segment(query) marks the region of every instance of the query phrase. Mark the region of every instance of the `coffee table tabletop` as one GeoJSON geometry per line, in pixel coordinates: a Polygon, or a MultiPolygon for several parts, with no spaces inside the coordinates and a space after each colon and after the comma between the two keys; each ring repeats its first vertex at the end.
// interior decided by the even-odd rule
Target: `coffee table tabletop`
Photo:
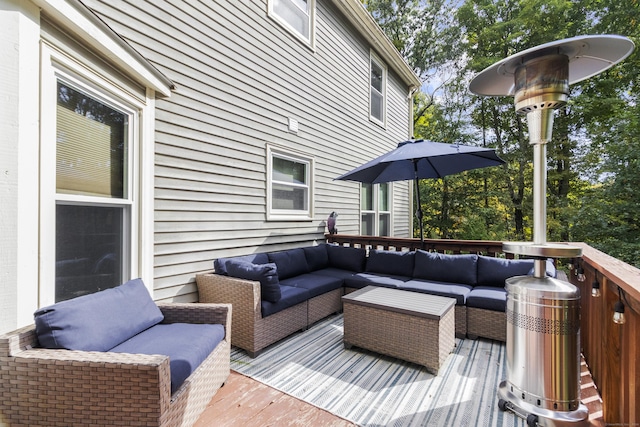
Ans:
{"type": "Polygon", "coordinates": [[[433,295],[374,286],[368,286],[357,291],[348,294],[342,297],[344,302],[377,308],[383,308],[388,311],[397,312],[430,319],[439,319],[451,309],[455,303],[455,299],[451,298],[433,295]]]}

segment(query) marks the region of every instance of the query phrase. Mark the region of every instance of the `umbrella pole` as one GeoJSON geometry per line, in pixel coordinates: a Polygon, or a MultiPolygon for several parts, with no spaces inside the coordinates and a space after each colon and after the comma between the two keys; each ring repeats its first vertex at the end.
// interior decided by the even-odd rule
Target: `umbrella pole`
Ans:
{"type": "Polygon", "coordinates": [[[420,234],[421,248],[424,249],[424,237],[423,232],[422,211],[420,197],[419,186],[418,171],[417,164],[417,160],[414,159],[413,162],[415,174],[414,183],[415,181],[415,188],[417,208],[416,209],[416,216],[419,222],[420,234]]]}

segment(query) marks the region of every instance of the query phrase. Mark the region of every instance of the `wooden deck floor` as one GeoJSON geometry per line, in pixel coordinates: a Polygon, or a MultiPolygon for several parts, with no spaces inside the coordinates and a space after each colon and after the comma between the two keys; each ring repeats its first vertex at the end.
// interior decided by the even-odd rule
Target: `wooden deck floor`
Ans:
{"type": "Polygon", "coordinates": [[[230,376],[226,383],[216,394],[196,423],[194,427],[229,427],[306,426],[351,427],[356,425],[321,409],[279,391],[236,372],[232,371],[230,376]]]}
{"type": "MultiPolygon", "coordinates": [[[[232,370],[231,375],[224,386],[218,391],[196,423],[194,427],[233,427],[304,426],[353,427],[357,425],[332,414],[324,410],[286,394],[232,370]]],[[[587,407],[590,414],[588,427],[604,427],[602,403],[586,363],[582,359],[581,370],[581,400],[587,407]]]]}

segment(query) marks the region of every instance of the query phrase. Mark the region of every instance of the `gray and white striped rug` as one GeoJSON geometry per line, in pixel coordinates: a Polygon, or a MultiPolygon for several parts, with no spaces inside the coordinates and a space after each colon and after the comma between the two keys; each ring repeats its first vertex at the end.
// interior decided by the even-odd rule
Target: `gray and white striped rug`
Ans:
{"type": "Polygon", "coordinates": [[[438,376],[434,376],[420,366],[359,349],[344,350],[342,341],[343,323],[342,314],[321,321],[305,332],[296,334],[267,349],[255,359],[249,358],[243,350],[232,348],[231,369],[362,426],[525,426],[524,422],[511,413],[500,411],[497,407],[496,391],[500,381],[505,378],[505,347],[503,343],[487,340],[456,339],[456,346],[441,368],[438,376]]]}

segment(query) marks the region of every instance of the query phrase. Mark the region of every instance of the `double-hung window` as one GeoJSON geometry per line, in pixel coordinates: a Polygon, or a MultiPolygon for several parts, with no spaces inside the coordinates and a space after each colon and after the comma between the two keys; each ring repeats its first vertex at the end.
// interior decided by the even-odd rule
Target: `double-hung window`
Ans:
{"type": "Polygon", "coordinates": [[[386,66],[372,51],[370,54],[370,119],[375,122],[385,127],[386,119],[386,92],[387,70],[386,66]]]}
{"type": "Polygon", "coordinates": [[[130,232],[132,217],[131,156],[134,114],[101,98],[82,87],[58,78],[57,87],[56,126],[56,198],[55,221],[55,300],[59,301],[117,286],[128,279],[130,252],[130,232]]]}
{"type": "Polygon", "coordinates": [[[371,184],[363,183],[361,186],[361,235],[391,236],[391,203],[390,184],[386,183],[378,184],[371,184]]]}
{"type": "Polygon", "coordinates": [[[315,10],[315,0],[268,0],[268,15],[273,18],[286,29],[306,44],[313,48],[314,42],[315,10]]]}
{"type": "Polygon", "coordinates": [[[141,212],[151,216],[146,198],[143,208],[140,171],[142,160],[141,141],[149,135],[142,130],[141,121],[146,108],[144,91],[126,90],[87,67],[78,66],[76,61],[45,45],[42,54],[43,61],[41,101],[40,240],[40,303],[45,305],[117,286],[133,277],[143,277],[142,259],[148,254],[147,249],[141,250],[141,212]]]}
{"type": "Polygon", "coordinates": [[[312,190],[313,168],[313,159],[300,155],[275,149],[269,146],[267,150],[268,166],[267,170],[268,190],[267,203],[268,219],[311,219],[313,194],[312,190]]]}

